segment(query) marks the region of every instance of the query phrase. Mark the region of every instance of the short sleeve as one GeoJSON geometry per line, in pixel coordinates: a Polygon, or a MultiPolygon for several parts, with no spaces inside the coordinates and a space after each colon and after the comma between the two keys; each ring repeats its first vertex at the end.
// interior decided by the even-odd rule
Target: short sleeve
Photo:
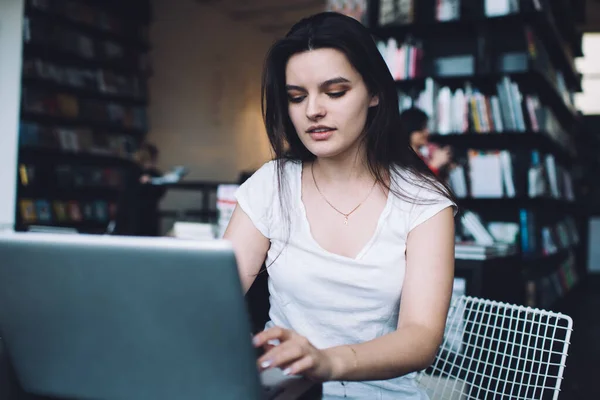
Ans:
{"type": "Polygon", "coordinates": [[[269,238],[270,234],[273,200],[277,190],[277,179],[275,162],[272,161],[265,164],[241,185],[235,193],[236,200],[241,209],[246,213],[256,227],[265,237],[269,238]]]}
{"type": "Polygon", "coordinates": [[[453,207],[453,215],[456,216],[458,209],[456,204],[451,200],[440,193],[436,192],[433,188],[423,187],[417,193],[417,199],[419,203],[414,204],[410,212],[409,219],[409,232],[413,229],[437,214],[447,207],[453,207]]]}

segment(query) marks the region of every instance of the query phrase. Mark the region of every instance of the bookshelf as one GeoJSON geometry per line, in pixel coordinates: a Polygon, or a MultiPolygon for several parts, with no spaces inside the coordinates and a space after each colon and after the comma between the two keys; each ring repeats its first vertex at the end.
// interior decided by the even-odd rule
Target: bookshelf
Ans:
{"type": "Polygon", "coordinates": [[[533,306],[551,308],[580,280],[580,234],[582,230],[576,172],[579,161],[577,133],[581,118],[574,105],[573,94],[581,89],[581,77],[575,67],[574,57],[581,54],[581,36],[577,34],[573,15],[567,1],[525,0],[470,1],[462,0],[376,0],[370,2],[364,22],[369,27],[396,82],[401,109],[417,106],[430,116],[430,142],[453,147],[455,167],[444,176],[459,199],[459,207],[476,216],[476,220],[458,227],[459,240],[466,243],[474,240],[473,230],[483,228],[505,236],[510,232],[518,251],[516,255],[479,260],[457,260],[457,271],[474,271],[476,295],[503,300],[509,299],[533,306]],[[498,282],[502,282],[504,293],[498,292],[498,282]],[[476,272],[478,268],[490,270],[486,273],[476,272]]]}
{"type": "Polygon", "coordinates": [[[19,136],[16,230],[26,230],[32,225],[74,228],[84,233],[105,233],[110,220],[115,216],[118,197],[126,176],[134,167],[132,156],[148,130],[146,108],[148,104],[147,81],[152,71],[147,57],[151,48],[148,42],[148,27],[151,16],[149,2],[144,0],[122,2],[109,0],[26,0],[24,10],[22,90],[19,136]]]}

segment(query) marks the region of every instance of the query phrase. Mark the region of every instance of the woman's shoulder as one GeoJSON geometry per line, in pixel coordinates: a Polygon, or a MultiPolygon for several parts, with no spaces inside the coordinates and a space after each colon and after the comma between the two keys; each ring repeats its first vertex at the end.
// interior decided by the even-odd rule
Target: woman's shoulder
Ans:
{"type": "Polygon", "coordinates": [[[456,214],[456,204],[450,189],[434,176],[430,176],[413,171],[400,167],[395,167],[391,173],[391,187],[396,193],[408,203],[419,206],[434,205],[442,203],[453,206],[456,214]]]}
{"type": "Polygon", "coordinates": [[[397,194],[401,198],[399,210],[406,212],[408,223],[408,231],[410,231],[442,210],[448,207],[452,208],[454,216],[458,209],[449,190],[439,181],[435,177],[431,177],[401,168],[396,168],[392,174],[392,185],[397,194]]]}
{"type": "Polygon", "coordinates": [[[300,162],[276,159],[265,162],[262,166],[253,173],[244,182],[241,186],[242,190],[262,191],[263,196],[274,196],[278,194],[279,190],[290,187],[293,188],[297,186],[296,183],[297,177],[300,176],[299,170],[303,167],[300,162]]]}
{"type": "Polygon", "coordinates": [[[250,176],[248,180],[256,182],[258,181],[263,182],[277,182],[279,172],[280,168],[284,177],[287,178],[293,175],[301,166],[300,162],[292,160],[275,159],[266,162],[250,176]]]}
{"type": "Polygon", "coordinates": [[[415,172],[399,166],[395,166],[391,172],[391,183],[394,188],[411,196],[419,197],[422,196],[427,197],[430,192],[443,194],[445,187],[434,177],[432,177],[415,172]]]}

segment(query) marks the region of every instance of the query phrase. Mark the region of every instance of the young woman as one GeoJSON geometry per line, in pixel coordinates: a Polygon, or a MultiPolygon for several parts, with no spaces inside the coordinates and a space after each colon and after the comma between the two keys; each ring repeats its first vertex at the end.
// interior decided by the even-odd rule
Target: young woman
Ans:
{"type": "Polygon", "coordinates": [[[263,79],[263,109],[267,130],[276,158],[263,166],[241,186],[237,194],[238,203],[224,237],[233,243],[244,289],[248,291],[265,260],[269,272],[270,320],[265,329],[254,337],[254,344],[267,350],[257,361],[261,369],[280,367],[287,374],[299,374],[324,383],[324,398],[405,399],[427,398],[414,384],[414,373],[430,365],[441,342],[452,288],[454,251],[454,203],[450,194],[409,146],[408,137],[400,134],[398,101],[393,79],[367,29],[354,19],[333,13],[322,13],[301,21],[268,52],[263,79]]]}
{"type": "Polygon", "coordinates": [[[420,155],[433,173],[438,177],[441,169],[450,164],[452,155],[449,147],[439,147],[431,144],[428,139],[429,135],[429,131],[427,126],[429,118],[425,112],[418,108],[414,107],[403,111],[400,117],[400,123],[405,135],[408,135],[410,145],[416,153],[420,155]],[[426,149],[426,154],[423,153],[422,149],[426,149]]]}

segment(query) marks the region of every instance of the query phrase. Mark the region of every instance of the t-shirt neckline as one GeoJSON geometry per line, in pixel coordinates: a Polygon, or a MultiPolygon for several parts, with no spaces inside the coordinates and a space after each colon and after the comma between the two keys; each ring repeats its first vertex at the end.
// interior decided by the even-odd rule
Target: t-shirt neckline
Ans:
{"type": "Polygon", "coordinates": [[[302,227],[305,231],[313,246],[317,248],[321,252],[331,257],[342,259],[348,261],[359,262],[369,251],[379,236],[384,227],[393,202],[393,193],[389,192],[388,191],[386,203],[379,217],[376,228],[371,237],[360,250],[355,257],[350,257],[329,251],[322,247],[316,240],[312,234],[310,223],[308,220],[306,209],[302,200],[302,185],[303,163],[295,163],[296,171],[295,170],[296,183],[296,200],[300,210],[302,227]]]}

